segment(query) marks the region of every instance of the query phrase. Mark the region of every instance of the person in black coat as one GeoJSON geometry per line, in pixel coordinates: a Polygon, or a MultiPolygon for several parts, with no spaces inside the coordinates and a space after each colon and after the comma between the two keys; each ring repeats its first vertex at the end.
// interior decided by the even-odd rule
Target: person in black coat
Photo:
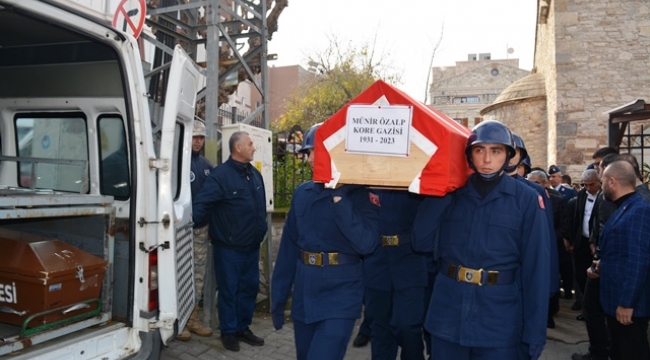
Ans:
{"type": "Polygon", "coordinates": [[[601,184],[597,170],[590,169],[584,171],[581,177],[581,184],[584,186],[577,196],[569,200],[567,204],[567,209],[569,221],[569,231],[568,244],[564,244],[569,252],[572,252],[574,261],[574,269],[576,276],[578,294],[576,301],[572,306],[572,310],[582,310],[582,295],[584,292],[587,276],[585,270],[591,266],[593,255],[589,241],[592,225],[597,214],[593,210],[601,184]]]}

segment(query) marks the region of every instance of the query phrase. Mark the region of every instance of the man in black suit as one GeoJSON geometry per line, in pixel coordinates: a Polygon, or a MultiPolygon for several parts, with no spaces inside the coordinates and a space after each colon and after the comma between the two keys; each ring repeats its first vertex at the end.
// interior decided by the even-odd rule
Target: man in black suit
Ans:
{"type": "MultiPolygon", "coordinates": [[[[601,306],[600,299],[600,281],[598,277],[588,276],[582,301],[583,307],[583,313],[589,341],[589,352],[585,354],[576,353],[572,354],[571,360],[607,360],[609,355],[608,350],[609,344],[608,333],[605,314],[601,306]]],[[[595,213],[594,220],[591,227],[590,244],[592,254],[596,254],[600,232],[611,215],[617,208],[616,204],[604,198],[602,191],[600,191],[596,200],[593,211],[595,213]]],[[[619,155],[615,153],[610,153],[601,158],[596,168],[600,178],[605,167],[616,160],[619,155]]]]}
{"type": "MultiPolygon", "coordinates": [[[[574,272],[576,276],[577,288],[579,291],[576,301],[572,306],[572,310],[582,310],[582,294],[584,293],[587,276],[586,269],[590,267],[592,263],[592,253],[589,240],[592,225],[597,214],[593,210],[601,185],[598,173],[595,169],[589,169],[582,173],[581,180],[582,190],[578,192],[577,196],[569,200],[567,204],[567,210],[569,221],[569,237],[566,246],[568,251],[573,253],[574,265],[574,272]]],[[[582,315],[577,318],[583,320],[582,315]]]]}

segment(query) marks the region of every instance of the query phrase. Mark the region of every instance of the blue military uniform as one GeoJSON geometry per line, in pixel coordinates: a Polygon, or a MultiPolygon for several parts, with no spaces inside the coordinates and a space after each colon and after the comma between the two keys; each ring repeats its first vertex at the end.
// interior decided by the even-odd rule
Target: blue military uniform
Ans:
{"type": "Polygon", "coordinates": [[[563,185],[561,185],[556,189],[563,198],[567,201],[577,196],[577,192],[572,188],[567,187],[563,185]]]}
{"type": "MultiPolygon", "coordinates": [[[[577,191],[572,188],[563,185],[559,185],[555,190],[557,190],[562,197],[568,202],[573,197],[577,196],[577,191]]],[[[561,171],[559,167],[555,165],[550,165],[548,173],[549,175],[557,173],[561,171]]]]}
{"type": "Polygon", "coordinates": [[[428,279],[426,257],[425,253],[415,253],[411,247],[411,230],[416,213],[423,197],[406,191],[392,190],[372,190],[379,195],[381,206],[379,212],[379,231],[381,235],[381,244],[375,252],[364,259],[366,316],[373,319],[372,328],[372,359],[396,359],[399,344],[401,348],[401,357],[405,359],[423,359],[424,347],[422,339],[422,329],[425,305],[425,291],[428,279]]]}
{"type": "Polygon", "coordinates": [[[545,343],[549,285],[549,228],[542,208],[545,200],[531,188],[505,175],[483,199],[472,182],[473,174],[464,187],[442,198],[428,197],[420,207],[413,230],[413,245],[416,250],[439,252],[439,269],[424,326],[432,334],[433,359],[444,358],[458,349],[489,348],[492,352],[486,358],[500,359],[505,358],[527,359],[526,345],[540,347],[545,343]],[[439,236],[439,249],[436,248],[435,236],[439,236]],[[499,271],[497,276],[490,275],[490,271],[499,271]],[[482,286],[471,282],[480,279],[482,286]],[[482,274],[473,270],[483,269],[482,274]]]}
{"type": "MultiPolygon", "coordinates": [[[[443,197],[426,197],[419,207],[414,222],[411,235],[412,245],[414,251],[426,254],[426,259],[428,282],[425,292],[425,317],[429,312],[430,301],[435,283],[435,279],[439,272],[439,228],[443,213],[447,208],[451,201],[451,195],[449,193],[443,197]]],[[[428,355],[432,354],[431,343],[431,335],[428,330],[424,326],[423,333],[428,355]]]]}
{"type": "Polygon", "coordinates": [[[281,328],[283,321],[282,313],[293,287],[291,315],[293,319],[297,354],[297,359],[342,359],[356,319],[360,317],[363,298],[363,266],[360,256],[372,253],[379,244],[378,222],[379,206],[378,196],[365,187],[347,185],[348,192],[335,204],[332,199],[338,190],[324,189],[323,184],[310,181],[302,184],[295,190],[291,206],[284,228],[272,279],[272,311],[275,328],[281,328]]]}
{"type": "Polygon", "coordinates": [[[213,168],[212,164],[204,157],[197,152],[192,152],[191,162],[190,181],[192,198],[195,199],[203,184],[205,180],[210,174],[210,173],[213,168]]]}
{"type": "Polygon", "coordinates": [[[533,189],[543,198],[544,204],[544,210],[548,227],[549,239],[549,250],[550,260],[549,275],[550,273],[549,282],[549,293],[551,297],[559,292],[560,279],[559,272],[559,257],[556,242],[556,237],[553,208],[551,202],[550,197],[544,188],[538,184],[527,180],[519,175],[514,175],[512,177],[524,183],[533,189]]]}
{"type": "MultiPolygon", "coordinates": [[[[193,238],[195,285],[195,296],[197,305],[203,296],[204,280],[207,266],[209,246],[208,230],[207,226],[199,227],[195,223],[193,238]]],[[[192,151],[190,177],[191,193],[193,201],[197,198],[199,192],[210,173],[213,168],[212,164],[198,152],[192,151]]],[[[195,316],[190,324],[193,325],[199,317],[195,316]]],[[[205,325],[205,329],[209,328],[205,325]]]]}

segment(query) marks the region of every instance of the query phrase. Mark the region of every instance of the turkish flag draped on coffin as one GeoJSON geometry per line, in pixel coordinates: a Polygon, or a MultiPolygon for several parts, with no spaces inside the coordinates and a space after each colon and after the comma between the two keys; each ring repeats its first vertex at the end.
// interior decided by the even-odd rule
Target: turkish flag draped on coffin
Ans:
{"type": "Polygon", "coordinates": [[[378,80],[321,125],[315,135],[314,181],[325,183],[327,187],[335,187],[338,183],[405,188],[414,193],[441,196],[464,185],[471,172],[464,151],[470,130],[442,113],[423,104],[383,81],[378,80]],[[404,142],[404,137],[407,144],[401,148],[402,153],[389,152],[397,143],[404,142]],[[404,129],[392,125],[403,122],[405,118],[411,122],[404,129]],[[361,116],[354,117],[354,123],[347,124],[353,111],[361,116]],[[367,127],[362,126],[359,118],[363,120],[367,127]],[[386,119],[376,114],[387,114],[386,119]],[[366,108],[368,116],[362,116],[366,108]],[[384,153],[382,149],[388,149],[389,154],[384,153]],[[368,148],[366,152],[358,150],[368,148]]]}

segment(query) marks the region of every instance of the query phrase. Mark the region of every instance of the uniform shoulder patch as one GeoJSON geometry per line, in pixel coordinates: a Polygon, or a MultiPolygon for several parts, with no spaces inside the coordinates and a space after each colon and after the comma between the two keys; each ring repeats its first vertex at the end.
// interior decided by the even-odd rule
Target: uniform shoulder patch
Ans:
{"type": "Polygon", "coordinates": [[[545,210],[544,200],[542,196],[540,195],[538,195],[538,199],[539,205],[541,209],[545,210]]]}
{"type": "Polygon", "coordinates": [[[379,195],[375,194],[371,192],[369,192],[369,198],[370,202],[374,204],[374,205],[381,206],[380,204],[379,195]]]}

